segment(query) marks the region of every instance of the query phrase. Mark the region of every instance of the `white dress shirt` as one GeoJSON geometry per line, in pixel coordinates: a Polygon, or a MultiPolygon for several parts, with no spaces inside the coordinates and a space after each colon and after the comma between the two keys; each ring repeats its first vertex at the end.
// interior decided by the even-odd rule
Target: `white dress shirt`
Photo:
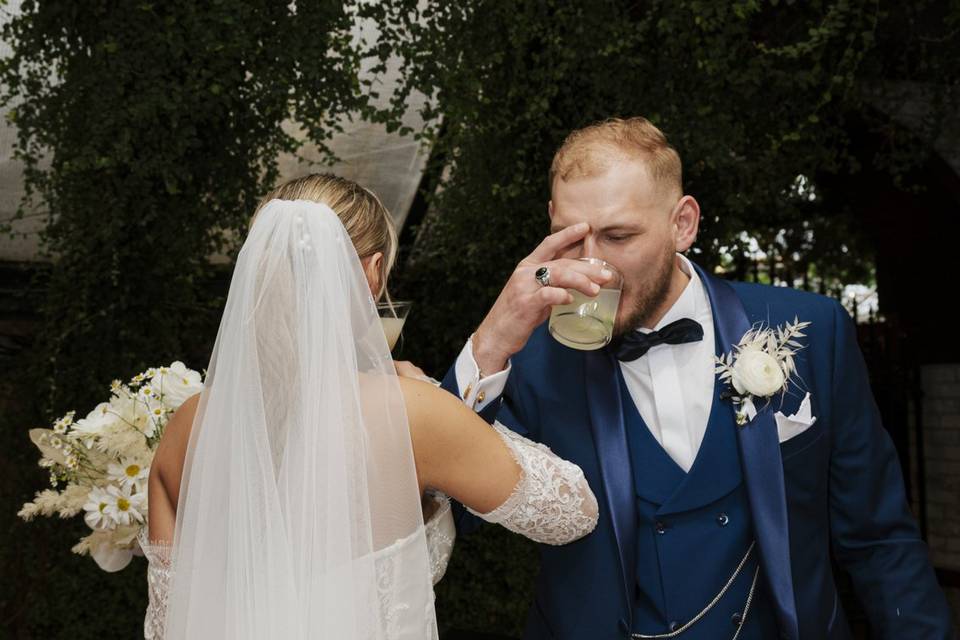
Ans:
{"type": "MultiPolygon", "coordinates": [[[[676,345],[663,344],[652,347],[645,355],[631,362],[620,362],[621,370],[631,397],[651,433],[673,460],[686,472],[692,467],[705,433],[713,399],[715,376],[715,343],[713,318],[708,296],[701,280],[687,258],[677,253],[681,269],[690,278],[681,295],[653,329],[657,330],[681,318],[693,318],[702,325],[705,334],[701,341],[676,345]]],[[[476,410],[481,410],[502,393],[511,369],[509,363],[504,371],[479,379],[479,369],[473,356],[472,341],[468,340],[455,365],[457,384],[464,402],[476,410]]],[[[650,329],[639,328],[640,332],[649,333],[650,329]]]]}

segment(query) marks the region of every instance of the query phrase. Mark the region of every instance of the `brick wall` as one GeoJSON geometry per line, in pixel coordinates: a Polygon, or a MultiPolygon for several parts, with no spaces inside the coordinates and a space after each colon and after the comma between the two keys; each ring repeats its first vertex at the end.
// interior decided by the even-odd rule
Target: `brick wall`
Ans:
{"type": "Polygon", "coordinates": [[[938,567],[960,571],[960,364],[923,365],[921,377],[923,393],[923,440],[926,474],[928,538],[934,563],[938,567]]]}
{"type": "MultiPolygon", "coordinates": [[[[923,365],[921,372],[923,396],[921,416],[926,482],[927,511],[926,516],[928,540],[933,563],[936,568],[956,576],[960,571],[960,364],[923,365]]],[[[912,496],[915,513],[919,516],[919,486],[916,431],[914,423],[911,427],[911,454],[912,496]]],[[[960,625],[960,586],[955,585],[945,587],[954,615],[955,624],[960,625]]]]}

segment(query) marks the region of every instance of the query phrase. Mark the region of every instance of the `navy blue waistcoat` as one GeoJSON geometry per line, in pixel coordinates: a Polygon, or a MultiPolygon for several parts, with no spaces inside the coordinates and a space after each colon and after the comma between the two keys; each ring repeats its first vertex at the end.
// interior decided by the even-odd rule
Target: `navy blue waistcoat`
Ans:
{"type": "MultiPolygon", "coordinates": [[[[683,471],[670,457],[650,432],[634,404],[621,374],[620,379],[623,412],[632,464],[638,516],[637,537],[637,579],[632,632],[651,634],[668,632],[686,623],[699,613],[723,587],[745,555],[753,538],[749,504],[742,478],[734,423],[730,411],[713,411],[701,447],[689,473],[683,471]]],[[[719,602],[700,620],[678,637],[684,640],[717,639],[719,630],[727,629],[731,638],[741,618],[758,563],[758,552],[755,548],[739,575],[719,602]]],[[[748,640],[777,637],[777,630],[760,574],[740,639],[748,640]]]]}

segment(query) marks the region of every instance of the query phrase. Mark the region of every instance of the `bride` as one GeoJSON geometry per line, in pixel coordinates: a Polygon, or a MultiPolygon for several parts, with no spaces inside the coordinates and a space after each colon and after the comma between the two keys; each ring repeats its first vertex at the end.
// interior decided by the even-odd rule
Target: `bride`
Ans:
{"type": "Polygon", "coordinates": [[[140,537],[148,562],[149,606],[145,623],[146,638],[251,638],[421,639],[437,637],[432,585],[441,576],[452,546],[453,530],[448,501],[428,497],[435,491],[452,496],[480,517],[541,542],[564,544],[589,533],[596,525],[598,505],[579,468],[498,424],[491,427],[451,395],[425,382],[397,375],[374,304],[386,287],[398,244],[390,216],[372,193],[352,182],[329,175],[311,175],[282,185],[261,202],[239,255],[202,393],[186,401],[170,420],[151,467],[149,537],[140,537]]]}

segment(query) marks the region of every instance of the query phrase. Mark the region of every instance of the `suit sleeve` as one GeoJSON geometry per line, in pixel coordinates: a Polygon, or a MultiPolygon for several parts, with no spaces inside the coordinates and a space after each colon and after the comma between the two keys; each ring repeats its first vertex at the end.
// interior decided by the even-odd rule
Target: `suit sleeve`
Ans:
{"type": "Polygon", "coordinates": [[[868,614],[876,638],[952,638],[950,613],[930,562],[927,547],[921,539],[917,525],[908,507],[902,474],[892,441],[881,423],[880,414],[872,394],[865,362],[858,345],[854,323],[842,305],[836,303],[834,311],[835,330],[831,421],[833,442],[830,464],[830,513],[831,537],[838,563],[851,575],[858,596],[868,614]]]}

